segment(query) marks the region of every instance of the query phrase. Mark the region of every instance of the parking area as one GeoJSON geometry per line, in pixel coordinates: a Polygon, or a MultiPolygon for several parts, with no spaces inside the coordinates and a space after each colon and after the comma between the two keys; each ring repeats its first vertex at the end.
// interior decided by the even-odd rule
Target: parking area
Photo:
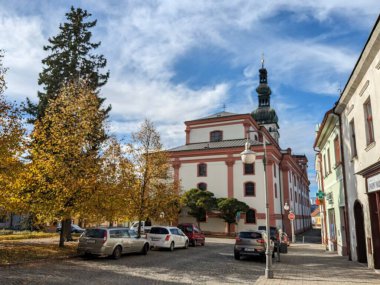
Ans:
{"type": "Polygon", "coordinates": [[[252,284],[263,274],[265,265],[260,259],[247,259],[239,261],[235,260],[233,254],[234,239],[206,238],[206,246],[190,247],[186,249],[177,249],[173,252],[162,250],[154,250],[149,252],[147,256],[135,254],[127,255],[118,260],[114,260],[107,258],[101,258],[87,259],[77,258],[62,260],[56,260],[52,262],[40,262],[31,264],[0,268],[0,284],[79,284],[189,284],[252,284]]]}

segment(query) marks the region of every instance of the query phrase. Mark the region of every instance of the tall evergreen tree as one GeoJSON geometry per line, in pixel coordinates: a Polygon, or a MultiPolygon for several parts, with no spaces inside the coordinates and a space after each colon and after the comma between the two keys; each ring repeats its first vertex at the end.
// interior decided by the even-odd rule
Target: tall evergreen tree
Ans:
{"type": "MultiPolygon", "coordinates": [[[[87,85],[96,92],[101,86],[105,85],[109,77],[109,70],[105,73],[100,72],[106,65],[107,61],[103,56],[91,53],[100,46],[100,42],[95,43],[91,42],[92,32],[89,30],[96,25],[97,21],[85,21],[92,15],[85,10],[78,8],[71,7],[70,12],[66,14],[67,22],[59,25],[60,33],[56,36],[48,39],[50,45],[44,46],[44,50],[51,52],[42,62],[44,65],[43,70],[39,75],[38,84],[43,86],[43,91],[38,93],[39,103],[33,104],[28,97],[27,101],[26,112],[30,114],[32,118],[28,122],[32,122],[43,117],[50,99],[54,99],[58,96],[60,89],[68,83],[78,81],[81,79],[86,81],[87,85]]],[[[105,99],[98,96],[99,104],[99,108],[105,99]]],[[[109,105],[103,112],[108,113],[111,107],[109,105]]]]}

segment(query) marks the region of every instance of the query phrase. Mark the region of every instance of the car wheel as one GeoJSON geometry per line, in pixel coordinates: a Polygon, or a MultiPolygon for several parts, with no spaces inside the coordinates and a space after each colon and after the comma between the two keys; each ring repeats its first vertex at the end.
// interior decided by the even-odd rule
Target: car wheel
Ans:
{"type": "Polygon", "coordinates": [[[205,240],[203,240],[203,243],[202,241],[201,246],[205,246],[205,240]]]}
{"type": "Polygon", "coordinates": [[[235,261],[236,260],[240,260],[240,253],[235,251],[234,254],[235,261]]]}
{"type": "Polygon", "coordinates": [[[197,244],[197,243],[196,239],[193,239],[192,244],[195,248],[197,244]]]}
{"type": "Polygon", "coordinates": [[[149,245],[150,244],[146,243],[144,245],[141,253],[144,255],[148,255],[147,254],[149,250],[149,245]]]}
{"type": "Polygon", "coordinates": [[[187,249],[189,246],[189,242],[187,241],[186,240],[184,248],[187,249]]]}
{"type": "Polygon", "coordinates": [[[114,250],[112,256],[115,260],[119,259],[121,257],[122,249],[120,246],[117,246],[114,250]]]}
{"type": "Polygon", "coordinates": [[[272,254],[272,258],[275,258],[275,254],[273,250],[272,254]]]}
{"type": "Polygon", "coordinates": [[[174,251],[174,243],[173,241],[170,245],[170,248],[169,249],[171,252],[174,251]]]}

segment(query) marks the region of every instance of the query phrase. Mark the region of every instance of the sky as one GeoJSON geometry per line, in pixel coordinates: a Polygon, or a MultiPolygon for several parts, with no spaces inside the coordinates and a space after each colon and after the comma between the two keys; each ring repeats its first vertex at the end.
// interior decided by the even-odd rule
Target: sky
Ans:
{"type": "Polygon", "coordinates": [[[48,55],[43,49],[49,38],[59,34],[59,24],[65,22],[65,13],[69,11],[71,5],[84,9],[91,13],[91,20],[97,19],[97,26],[92,29],[93,41],[102,41],[96,53],[105,55],[110,76],[108,83],[101,90],[101,96],[107,98],[105,104],[112,104],[109,124],[111,133],[119,137],[129,137],[131,133],[137,131],[142,121],[146,118],[152,120],[160,133],[165,149],[185,144],[184,121],[196,119],[225,110],[234,113],[249,113],[257,108],[258,102],[255,90],[258,84],[258,71],[263,52],[268,73],[268,82],[272,90],[271,105],[278,113],[280,130],[280,146],[284,149],[290,147],[294,153],[307,155],[309,162],[309,176],[312,197],[316,190],[313,146],[315,135],[315,126],[322,121],[325,112],[332,107],[339,97],[339,90],[343,89],[380,12],[380,0],[349,1],[345,0],[278,0],[270,1],[230,0],[222,1],[190,0],[114,1],[0,0],[0,48],[5,51],[4,66],[8,67],[6,96],[10,101],[25,102],[27,97],[36,102],[38,90],[43,90],[38,84],[38,75],[42,70],[41,60],[48,55]]]}

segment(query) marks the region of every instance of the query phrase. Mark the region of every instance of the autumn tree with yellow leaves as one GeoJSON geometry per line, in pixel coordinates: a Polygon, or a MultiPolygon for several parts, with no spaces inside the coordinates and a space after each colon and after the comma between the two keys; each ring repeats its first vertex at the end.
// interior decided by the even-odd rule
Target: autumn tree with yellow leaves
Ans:
{"type": "Polygon", "coordinates": [[[129,203],[127,208],[130,219],[135,219],[140,222],[138,233],[141,229],[141,221],[148,219],[155,220],[165,220],[165,222],[172,222],[177,219],[180,208],[180,200],[178,192],[178,187],[171,175],[168,153],[163,150],[159,134],[156,130],[152,122],[145,120],[139,131],[132,135],[132,142],[129,146],[130,150],[130,159],[134,167],[135,175],[136,179],[134,185],[130,190],[128,195],[129,203]]]}
{"type": "Polygon", "coordinates": [[[19,110],[16,105],[8,102],[4,96],[4,92],[6,88],[5,76],[6,70],[3,66],[2,62],[3,54],[0,49],[0,212],[21,210],[20,203],[20,200],[17,195],[15,189],[17,186],[17,178],[23,169],[23,165],[20,159],[24,149],[24,140],[23,138],[25,131],[22,125],[22,118],[19,110]]]}
{"type": "Polygon", "coordinates": [[[97,191],[98,184],[97,182],[99,170],[99,150],[95,145],[104,134],[104,113],[100,110],[96,94],[84,83],[71,83],[63,87],[57,97],[49,103],[44,117],[36,121],[32,136],[32,141],[29,149],[32,160],[21,178],[20,197],[30,202],[29,210],[38,220],[45,221],[61,220],[62,228],[60,239],[60,246],[64,246],[64,232],[70,231],[72,217],[83,216],[87,214],[84,210],[86,203],[90,203],[92,195],[97,191]]]}

